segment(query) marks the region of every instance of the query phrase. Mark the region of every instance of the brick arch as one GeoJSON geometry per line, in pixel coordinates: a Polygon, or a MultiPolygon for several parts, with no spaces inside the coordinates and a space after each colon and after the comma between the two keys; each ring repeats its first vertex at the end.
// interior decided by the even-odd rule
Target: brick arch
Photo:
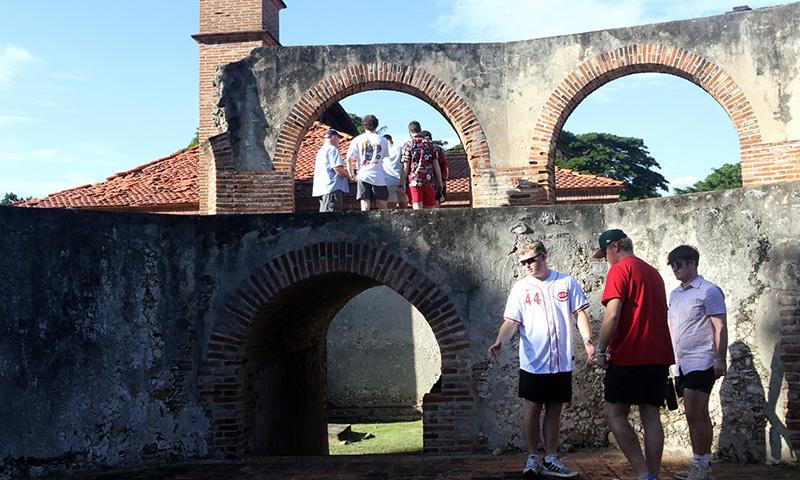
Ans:
{"type": "Polygon", "coordinates": [[[274,159],[275,171],[293,172],[297,153],[303,138],[311,126],[330,106],[348,96],[371,90],[391,90],[410,94],[426,102],[444,116],[453,126],[463,143],[472,172],[490,169],[489,148],[486,136],[473,110],[462,97],[443,81],[421,68],[412,66],[384,63],[372,63],[351,66],[329,76],[307,90],[294,106],[284,121],[278,134],[274,159]]]}
{"type": "MultiPolygon", "coordinates": [[[[317,447],[315,451],[279,451],[254,447],[254,432],[258,427],[253,410],[254,401],[247,365],[258,361],[252,352],[261,348],[275,330],[267,325],[273,322],[279,327],[288,320],[279,314],[280,310],[298,304],[298,298],[305,292],[315,295],[323,284],[340,290],[332,294],[341,299],[334,302],[321,301],[321,308],[329,310],[319,315],[302,315],[302,321],[310,318],[302,336],[309,331],[321,332],[324,342],[328,323],[350,298],[373,286],[386,285],[402,296],[424,316],[433,331],[441,352],[441,388],[424,396],[423,405],[424,451],[433,453],[474,451],[477,447],[471,417],[475,411],[475,401],[470,381],[470,342],[460,315],[447,293],[415,266],[396,254],[367,245],[343,242],[312,244],[273,258],[254,271],[228,299],[224,311],[213,324],[199,377],[201,402],[210,419],[210,445],[213,456],[237,457],[256,454],[328,454],[317,447]],[[273,320],[270,315],[281,317],[273,320]]],[[[292,363],[304,363],[302,356],[292,353],[292,363]]]]}
{"type": "Polygon", "coordinates": [[[546,185],[551,203],[555,198],[554,157],[556,141],[567,119],[582,100],[608,82],[627,75],[646,72],[671,74],[687,79],[709,93],[725,110],[735,126],[740,144],[740,155],[744,158],[744,152],[762,142],[761,132],[752,106],[739,86],[722,68],[701,56],[680,48],[654,44],[634,44],[599,54],[578,66],[553,91],[543,106],[534,129],[533,144],[528,162],[540,172],[539,183],[546,185]]]}

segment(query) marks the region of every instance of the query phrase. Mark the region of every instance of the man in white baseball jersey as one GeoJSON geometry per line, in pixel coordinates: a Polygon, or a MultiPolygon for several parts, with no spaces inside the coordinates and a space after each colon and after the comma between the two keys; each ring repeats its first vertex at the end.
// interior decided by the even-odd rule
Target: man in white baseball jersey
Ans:
{"type": "Polygon", "coordinates": [[[699,252],[691,246],[681,244],[668,254],[668,263],[680,285],[670,293],[668,316],[679,375],[676,379],[679,394],[683,394],[687,422],[694,455],[690,471],[676,473],[676,477],[692,480],[712,480],[710,465],[713,430],[708,407],[710,394],[716,380],[727,372],[726,358],[728,347],[725,298],[721,289],[698,274],[699,252]]]}
{"type": "Polygon", "coordinates": [[[544,245],[539,241],[522,246],[519,251],[519,262],[528,275],[515,283],[510,292],[504,314],[504,319],[495,342],[489,349],[491,359],[497,359],[501,349],[518,330],[520,335],[519,354],[520,365],[519,396],[525,399],[523,423],[523,434],[529,456],[522,475],[540,475],[567,478],[577,476],[577,472],[567,467],[556,455],[562,406],[572,400],[572,372],[574,368],[572,319],[577,315],[577,323],[589,360],[595,352],[587,312],[588,302],[578,283],[572,276],[547,268],[547,252],[544,245]],[[541,461],[537,454],[540,431],[540,417],[544,409],[544,437],[545,457],[541,461]]]}

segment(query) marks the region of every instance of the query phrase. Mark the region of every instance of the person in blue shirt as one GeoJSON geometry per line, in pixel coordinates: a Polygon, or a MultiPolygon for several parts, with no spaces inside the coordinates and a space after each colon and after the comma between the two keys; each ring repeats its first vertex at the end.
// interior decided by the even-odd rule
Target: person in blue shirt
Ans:
{"type": "Polygon", "coordinates": [[[334,129],[328,129],[325,134],[325,141],[316,156],[314,177],[313,182],[312,197],[320,197],[320,212],[338,212],[343,211],[343,193],[349,193],[348,181],[350,177],[348,173],[343,159],[338,149],[338,145],[341,139],[341,134],[334,129]]]}

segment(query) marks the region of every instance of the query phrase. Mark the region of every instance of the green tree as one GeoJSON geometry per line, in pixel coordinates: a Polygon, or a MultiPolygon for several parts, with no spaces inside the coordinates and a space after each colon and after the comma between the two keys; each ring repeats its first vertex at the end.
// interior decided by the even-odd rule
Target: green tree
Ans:
{"type": "Polygon", "coordinates": [[[675,194],[681,194],[710,191],[742,187],[741,171],[741,167],[740,163],[730,164],[726,163],[719,168],[715,168],[705,179],[697,182],[693,185],[684,189],[678,188],[674,188],[675,194]]]}
{"type": "Polygon", "coordinates": [[[668,181],[653,169],[661,167],[650,154],[642,139],[631,137],[623,137],[605,133],[589,133],[577,135],[563,129],[557,143],[556,163],[559,167],[566,168],[619,180],[626,183],[619,199],[626,200],[660,197],[659,190],[668,191],[668,181]]]}
{"type": "Polygon", "coordinates": [[[356,129],[359,134],[364,133],[364,129],[361,117],[355,114],[348,112],[348,116],[349,116],[356,129]]]}
{"type": "MultiPolygon", "coordinates": [[[[348,115],[356,128],[359,134],[364,133],[365,131],[361,117],[355,114],[348,112],[348,115]]],[[[382,135],[388,130],[388,126],[384,125],[379,127],[376,131],[377,134],[382,135]]]]}
{"type": "Polygon", "coordinates": [[[450,148],[446,149],[446,153],[449,154],[464,154],[465,152],[463,145],[463,144],[460,143],[450,148]]]}
{"type": "Polygon", "coordinates": [[[9,205],[15,202],[24,201],[30,200],[33,197],[21,197],[16,194],[12,192],[6,192],[0,201],[0,205],[5,206],[9,205]]]}
{"type": "Polygon", "coordinates": [[[199,129],[197,129],[195,134],[191,141],[190,142],[184,149],[188,149],[196,146],[199,145],[199,129]]]}

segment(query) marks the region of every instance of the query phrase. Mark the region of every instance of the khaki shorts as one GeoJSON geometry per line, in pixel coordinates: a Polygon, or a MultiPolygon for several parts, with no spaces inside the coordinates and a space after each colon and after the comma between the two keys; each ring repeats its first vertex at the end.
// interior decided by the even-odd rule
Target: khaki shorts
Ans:
{"type": "Polygon", "coordinates": [[[389,186],[388,189],[388,197],[387,201],[391,203],[408,203],[408,198],[404,188],[397,186],[389,186]]]}

